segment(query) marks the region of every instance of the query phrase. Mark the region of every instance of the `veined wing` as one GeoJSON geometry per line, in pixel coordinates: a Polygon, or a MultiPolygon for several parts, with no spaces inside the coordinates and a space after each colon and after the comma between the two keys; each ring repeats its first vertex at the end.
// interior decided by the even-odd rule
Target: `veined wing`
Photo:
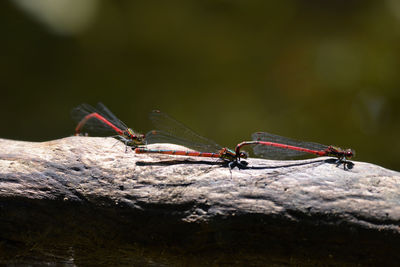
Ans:
{"type": "Polygon", "coordinates": [[[154,109],[149,115],[150,119],[156,128],[156,130],[149,132],[146,136],[146,143],[172,143],[180,145],[202,152],[218,152],[222,147],[213,141],[202,136],[201,136],[181,123],[166,114],[159,111],[154,109]]]}
{"type": "MultiPolygon", "coordinates": [[[[312,154],[305,152],[277,147],[259,144],[253,146],[253,150],[256,155],[266,158],[273,159],[292,159],[312,156],[312,154]]],[[[327,146],[316,143],[300,141],[277,135],[272,134],[265,132],[257,132],[252,135],[252,141],[264,141],[293,146],[305,148],[313,150],[323,150],[327,148],[327,146]]]]}

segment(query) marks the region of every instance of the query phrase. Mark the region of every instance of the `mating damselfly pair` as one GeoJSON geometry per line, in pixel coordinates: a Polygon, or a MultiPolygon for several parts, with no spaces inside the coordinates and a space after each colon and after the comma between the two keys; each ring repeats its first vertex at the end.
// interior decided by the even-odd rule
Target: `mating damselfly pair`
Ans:
{"type": "Polygon", "coordinates": [[[293,159],[310,155],[335,157],[338,165],[343,163],[345,169],[348,162],[354,155],[353,149],[344,149],[334,146],[328,146],[310,142],[304,142],[264,132],[257,132],[253,134],[251,141],[244,141],[236,145],[235,150],[220,146],[215,142],[196,133],[181,123],[159,110],[155,110],[149,113],[149,118],[157,129],[149,131],[147,134],[140,134],[128,127],[121,121],[102,103],[98,103],[95,108],[87,104],[82,104],[72,110],[72,118],[78,123],[75,130],[75,135],[86,134],[97,136],[113,136],[124,143],[127,147],[131,147],[137,153],[149,153],[203,157],[218,158],[228,162],[229,167],[245,168],[248,163],[242,159],[246,159],[249,155],[242,148],[248,146],[252,147],[255,155],[265,158],[272,159],[293,159]],[[145,146],[156,143],[168,143],[180,145],[188,148],[192,150],[155,149],[150,149],[145,146]]]}

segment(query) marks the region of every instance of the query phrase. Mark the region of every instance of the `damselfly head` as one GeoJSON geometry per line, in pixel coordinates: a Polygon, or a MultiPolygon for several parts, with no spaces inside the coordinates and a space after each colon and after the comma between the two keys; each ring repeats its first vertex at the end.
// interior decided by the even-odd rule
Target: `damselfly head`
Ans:
{"type": "Polygon", "coordinates": [[[240,151],[239,156],[239,157],[244,159],[248,158],[249,155],[248,152],[244,151],[240,151]]]}
{"type": "Polygon", "coordinates": [[[124,137],[129,140],[134,144],[132,145],[139,145],[144,144],[144,137],[146,137],[142,134],[137,134],[131,129],[129,128],[123,132],[124,137]]]}
{"type": "Polygon", "coordinates": [[[349,159],[353,157],[354,155],[355,157],[355,151],[351,149],[348,149],[344,150],[344,155],[346,159],[349,159]]]}
{"type": "Polygon", "coordinates": [[[145,135],[141,134],[136,135],[133,139],[134,143],[137,145],[144,145],[145,143],[145,135]]]}
{"type": "Polygon", "coordinates": [[[131,132],[132,139],[134,139],[139,142],[144,143],[145,137],[145,135],[143,134],[134,133],[131,129],[129,129],[131,132]]]}
{"type": "Polygon", "coordinates": [[[328,154],[328,155],[333,156],[340,157],[348,159],[353,158],[351,157],[355,156],[355,151],[351,149],[342,149],[338,147],[333,146],[329,146],[327,150],[328,154]]]}

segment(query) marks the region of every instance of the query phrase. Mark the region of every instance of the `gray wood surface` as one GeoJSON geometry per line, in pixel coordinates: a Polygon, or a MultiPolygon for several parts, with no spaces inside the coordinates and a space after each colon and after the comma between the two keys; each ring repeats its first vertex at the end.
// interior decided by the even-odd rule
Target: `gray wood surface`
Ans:
{"type": "Polygon", "coordinates": [[[241,265],[247,262],[251,265],[378,264],[388,264],[399,260],[400,236],[400,173],[367,163],[354,161],[348,170],[338,167],[331,158],[318,158],[298,161],[276,161],[250,158],[246,169],[229,169],[221,160],[168,155],[136,154],[131,150],[125,151],[124,145],[111,138],[68,137],[63,139],[39,143],[0,139],[0,263],[60,263],[79,266],[88,264],[157,265],[241,265]]]}

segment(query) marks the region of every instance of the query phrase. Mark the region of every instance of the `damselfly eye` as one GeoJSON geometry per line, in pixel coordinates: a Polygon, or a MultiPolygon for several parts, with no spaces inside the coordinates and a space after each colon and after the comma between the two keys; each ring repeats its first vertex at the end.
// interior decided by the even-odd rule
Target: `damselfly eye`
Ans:
{"type": "Polygon", "coordinates": [[[351,150],[352,149],[347,149],[345,152],[345,156],[346,158],[350,158],[354,156],[355,156],[355,151],[351,150]]]}
{"type": "Polygon", "coordinates": [[[244,159],[248,158],[248,153],[244,151],[241,151],[239,155],[241,157],[239,158],[244,158],[244,159]]]}

